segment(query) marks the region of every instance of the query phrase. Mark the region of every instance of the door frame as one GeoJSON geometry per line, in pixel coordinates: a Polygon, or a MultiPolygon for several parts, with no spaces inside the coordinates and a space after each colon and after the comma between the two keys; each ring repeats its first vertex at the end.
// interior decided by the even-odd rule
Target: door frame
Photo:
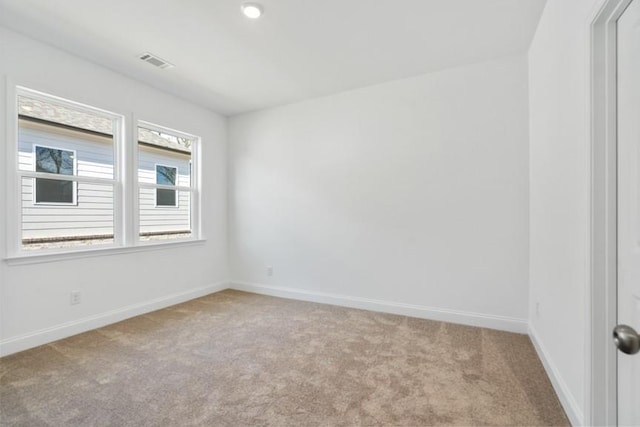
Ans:
{"type": "Polygon", "coordinates": [[[617,279],[618,273],[617,250],[617,52],[617,21],[632,0],[603,0],[589,22],[590,115],[589,119],[591,148],[589,181],[590,193],[590,239],[589,286],[585,313],[587,321],[586,351],[587,355],[586,372],[586,398],[585,425],[617,425],[617,350],[613,344],[611,332],[617,321],[617,279]]]}

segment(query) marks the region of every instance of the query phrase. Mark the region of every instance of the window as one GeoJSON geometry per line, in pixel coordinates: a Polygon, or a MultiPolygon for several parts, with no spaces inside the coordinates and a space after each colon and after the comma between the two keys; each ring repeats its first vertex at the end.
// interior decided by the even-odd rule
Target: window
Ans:
{"type": "MultiPolygon", "coordinates": [[[[35,163],[35,171],[38,172],[60,175],[75,175],[76,166],[75,157],[75,152],[71,151],[35,145],[35,151],[34,155],[35,163]]],[[[35,197],[35,204],[76,204],[76,183],[73,181],[36,178],[35,197]]]]}
{"type": "MultiPolygon", "coordinates": [[[[117,212],[121,207],[116,197],[117,179],[119,165],[115,154],[119,143],[117,130],[121,123],[121,117],[104,111],[25,89],[18,88],[16,99],[17,142],[16,140],[17,178],[15,184],[20,190],[20,199],[16,201],[17,208],[15,226],[8,227],[17,236],[12,236],[14,253],[59,249],[68,249],[118,243],[115,230],[121,226],[117,212]]],[[[8,170],[16,170],[15,164],[8,170]]]]}
{"type": "Polygon", "coordinates": [[[197,197],[197,190],[192,173],[194,161],[199,139],[194,136],[141,121],[138,125],[138,175],[139,191],[138,204],[139,240],[143,242],[157,240],[167,240],[192,237],[194,235],[193,224],[198,223],[193,219],[197,197]]]}
{"type": "Polygon", "coordinates": [[[17,195],[9,204],[8,220],[9,256],[16,256],[36,253],[90,249],[96,247],[120,247],[144,244],[156,241],[199,238],[198,225],[199,192],[194,174],[200,138],[155,125],[141,122],[138,127],[138,141],[126,141],[123,135],[129,135],[121,115],[17,86],[10,111],[15,111],[15,143],[9,146],[8,182],[18,191],[8,193],[17,195]],[[124,181],[124,171],[136,169],[136,179],[124,181]]]}
{"type": "MultiPolygon", "coordinates": [[[[177,168],[163,165],[156,165],[156,184],[175,187],[177,174],[177,168]]],[[[176,190],[164,188],[156,188],[156,206],[177,207],[176,190]]]]}

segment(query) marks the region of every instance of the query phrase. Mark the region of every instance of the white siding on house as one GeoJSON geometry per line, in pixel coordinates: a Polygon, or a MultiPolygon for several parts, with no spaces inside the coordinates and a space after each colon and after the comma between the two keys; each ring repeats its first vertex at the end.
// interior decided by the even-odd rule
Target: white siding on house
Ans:
{"type": "Polygon", "coordinates": [[[178,207],[155,207],[155,189],[140,189],[140,233],[170,232],[180,231],[189,232],[190,228],[190,212],[189,208],[190,202],[190,192],[178,192],[178,207]]]}
{"type": "MultiPolygon", "coordinates": [[[[140,215],[140,232],[145,233],[185,231],[190,231],[190,192],[177,192],[177,207],[162,206],[156,207],[156,189],[141,188],[139,193],[140,215]]],[[[156,165],[162,165],[177,168],[178,172],[176,186],[190,187],[190,157],[189,153],[184,154],[139,144],[139,182],[156,184],[156,165]]]]}
{"type": "Polygon", "coordinates": [[[20,119],[19,138],[19,170],[35,171],[34,156],[34,149],[36,145],[72,151],[76,151],[77,161],[77,176],[85,176],[112,179],[114,170],[113,163],[114,148],[112,138],[107,136],[96,136],[85,133],[27,121],[20,119]]]}
{"type": "MultiPolygon", "coordinates": [[[[35,178],[23,178],[22,183],[22,240],[86,236],[113,235],[114,213],[114,190],[112,184],[77,183],[77,205],[34,204],[35,178]]],[[[111,179],[114,173],[114,145],[110,136],[100,136],[29,121],[21,120],[19,132],[19,170],[35,171],[34,146],[42,146],[65,150],[75,151],[77,176],[95,177],[111,179]]],[[[176,207],[156,207],[155,189],[140,189],[140,233],[185,232],[190,231],[190,192],[178,192],[176,207]]],[[[178,168],[177,186],[190,186],[190,155],[139,144],[139,181],[156,184],[156,164],[178,168]]]]}

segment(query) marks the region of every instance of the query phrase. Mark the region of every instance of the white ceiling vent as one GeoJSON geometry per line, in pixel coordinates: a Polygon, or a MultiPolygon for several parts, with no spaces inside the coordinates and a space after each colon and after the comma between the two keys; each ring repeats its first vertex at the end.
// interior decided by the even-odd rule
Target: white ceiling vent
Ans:
{"type": "Polygon", "coordinates": [[[160,58],[159,57],[147,52],[146,52],[138,56],[140,59],[149,63],[161,69],[165,69],[169,68],[174,67],[174,65],[160,58]]]}

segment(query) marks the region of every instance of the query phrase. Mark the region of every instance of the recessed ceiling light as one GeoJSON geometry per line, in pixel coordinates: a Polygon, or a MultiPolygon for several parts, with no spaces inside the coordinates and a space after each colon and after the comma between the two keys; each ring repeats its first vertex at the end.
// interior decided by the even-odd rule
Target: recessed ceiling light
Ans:
{"type": "Polygon", "coordinates": [[[242,6],[242,11],[245,16],[251,19],[255,19],[259,18],[262,14],[263,12],[263,8],[260,4],[256,3],[243,3],[242,6]]]}

